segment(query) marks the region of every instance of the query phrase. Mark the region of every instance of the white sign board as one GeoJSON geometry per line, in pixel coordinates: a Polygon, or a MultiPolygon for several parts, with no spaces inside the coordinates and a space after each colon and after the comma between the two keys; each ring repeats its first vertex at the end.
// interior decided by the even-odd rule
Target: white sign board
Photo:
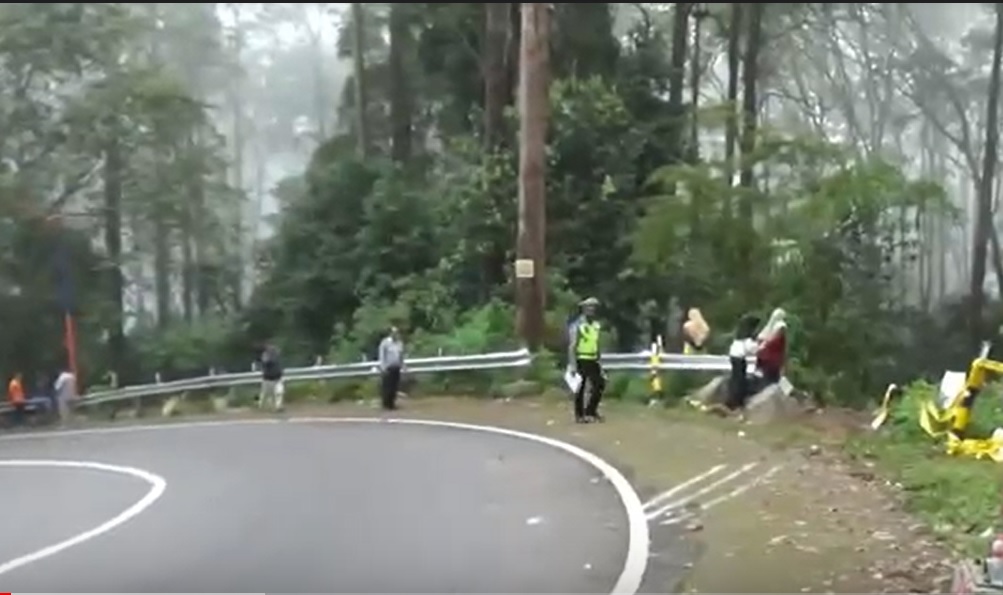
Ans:
{"type": "Polygon", "coordinates": [[[519,259],[515,261],[515,274],[517,279],[532,279],[535,275],[535,270],[534,261],[531,259],[519,259]]]}

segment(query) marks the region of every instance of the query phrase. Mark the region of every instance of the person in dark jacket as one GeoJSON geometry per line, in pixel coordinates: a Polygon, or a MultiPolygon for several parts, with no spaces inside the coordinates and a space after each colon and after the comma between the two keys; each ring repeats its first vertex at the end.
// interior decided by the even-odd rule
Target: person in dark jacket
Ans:
{"type": "Polygon", "coordinates": [[[262,352],[261,357],[262,385],[258,405],[263,409],[270,401],[275,411],[282,411],[284,394],[283,370],[278,351],[273,345],[266,345],[262,352]]]}

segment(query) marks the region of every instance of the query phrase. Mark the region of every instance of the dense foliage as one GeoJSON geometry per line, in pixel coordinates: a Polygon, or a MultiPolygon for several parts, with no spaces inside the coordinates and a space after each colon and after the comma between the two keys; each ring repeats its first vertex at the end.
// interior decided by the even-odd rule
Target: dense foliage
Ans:
{"type": "MultiPolygon", "coordinates": [[[[260,341],[278,341],[289,363],[370,355],[380,334],[391,322],[403,326],[415,351],[476,351],[517,345],[512,302],[518,178],[518,4],[366,4],[345,5],[103,4],[7,4],[0,8],[0,117],[4,126],[0,181],[0,284],[14,289],[0,297],[7,340],[0,370],[48,373],[63,360],[54,261],[59,241],[73,245],[74,303],[87,378],[96,379],[112,367],[128,378],[192,373],[210,367],[245,367],[260,341]],[[250,166],[251,154],[288,156],[306,137],[313,151],[302,171],[281,181],[273,193],[280,205],[268,240],[262,240],[265,162],[250,166]],[[300,32],[295,42],[279,40],[275,30],[285,22],[300,32]],[[319,19],[339,24],[327,52],[319,19]]],[[[793,318],[792,370],[798,383],[846,402],[863,402],[890,378],[935,373],[965,356],[974,337],[993,327],[981,320],[986,262],[1003,279],[995,227],[968,229],[974,213],[992,201],[994,175],[981,158],[996,147],[981,131],[998,98],[986,91],[995,39],[980,22],[950,34],[965,43],[948,45],[924,25],[944,16],[888,4],[556,4],[552,16],[547,173],[548,349],[561,350],[563,324],[580,296],[596,295],[612,330],[609,349],[632,350],[648,342],[651,328],[672,337],[684,307],[700,306],[711,323],[719,350],[740,314],[784,306],[793,318]]]]}

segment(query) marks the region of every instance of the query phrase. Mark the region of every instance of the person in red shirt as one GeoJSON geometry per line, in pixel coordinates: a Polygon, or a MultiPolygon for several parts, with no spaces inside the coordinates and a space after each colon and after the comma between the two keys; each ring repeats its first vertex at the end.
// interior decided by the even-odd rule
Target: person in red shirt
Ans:
{"type": "Polygon", "coordinates": [[[769,320],[758,336],[759,346],[756,353],[756,365],[766,385],[777,384],[781,379],[786,358],[786,312],[782,309],[777,307],[772,313],[769,320]]]}
{"type": "Polygon", "coordinates": [[[24,420],[25,406],[25,396],[22,377],[21,373],[16,373],[10,381],[8,385],[8,398],[14,410],[14,420],[16,424],[20,424],[24,420]]]}

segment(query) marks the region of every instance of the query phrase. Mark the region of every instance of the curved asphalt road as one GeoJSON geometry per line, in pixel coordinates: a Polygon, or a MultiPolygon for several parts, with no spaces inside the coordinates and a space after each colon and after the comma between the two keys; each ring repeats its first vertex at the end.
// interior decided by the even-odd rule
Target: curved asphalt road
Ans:
{"type": "MultiPolygon", "coordinates": [[[[0,441],[0,460],[47,459],[90,461],[135,467],[162,476],[168,484],[163,496],[145,511],[109,533],[0,575],[0,585],[12,592],[550,592],[609,593],[623,569],[629,534],[626,512],[614,488],[590,464],[555,448],[513,437],[453,428],[369,423],[280,423],[177,428],[149,431],[40,437],[35,439],[0,441]]],[[[137,478],[84,469],[0,467],[0,564],[100,525],[143,497],[151,487],[137,478]]]]}

